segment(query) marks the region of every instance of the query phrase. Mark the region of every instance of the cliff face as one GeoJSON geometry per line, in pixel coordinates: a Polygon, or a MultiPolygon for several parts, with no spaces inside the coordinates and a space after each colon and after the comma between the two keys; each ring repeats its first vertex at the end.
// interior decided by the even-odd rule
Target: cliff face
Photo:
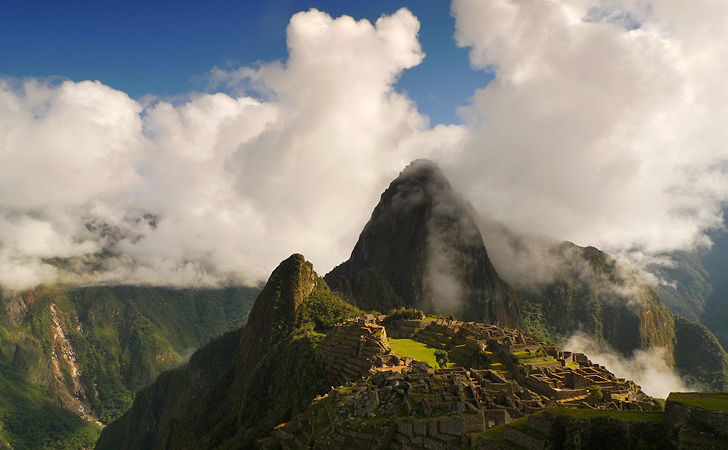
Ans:
{"type": "Polygon", "coordinates": [[[517,308],[510,300],[508,287],[498,276],[490,261],[474,217],[472,207],[455,193],[437,165],[423,159],[410,164],[387,188],[362,232],[349,260],[338,266],[325,277],[328,284],[341,293],[347,300],[363,309],[385,311],[398,306],[414,307],[434,314],[453,313],[461,319],[515,326],[519,321],[517,308]]]}
{"type": "Polygon", "coordinates": [[[137,394],[132,409],[104,429],[96,448],[120,450],[238,448],[251,448],[255,440],[274,426],[302,411],[313,397],[326,389],[326,375],[322,366],[316,363],[314,350],[324,336],[316,330],[362,313],[334,296],[321,278],[316,275],[311,264],[300,255],[293,255],[279,265],[256,300],[244,329],[219,339],[195,353],[188,364],[161,376],[153,385],[137,394]]]}
{"type": "Polygon", "coordinates": [[[676,367],[680,375],[685,378],[688,384],[700,386],[709,391],[728,391],[728,355],[711,331],[702,325],[679,316],[675,316],[675,333],[676,337],[675,352],[676,367]]]}

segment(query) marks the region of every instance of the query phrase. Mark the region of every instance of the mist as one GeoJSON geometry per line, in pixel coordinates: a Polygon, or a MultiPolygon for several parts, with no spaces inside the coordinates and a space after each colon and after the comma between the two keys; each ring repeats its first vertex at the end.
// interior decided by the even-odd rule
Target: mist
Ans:
{"type": "Polygon", "coordinates": [[[630,358],[623,357],[603,344],[598,343],[585,334],[575,333],[566,343],[563,348],[568,351],[584,353],[593,362],[604,366],[618,377],[632,380],[641,387],[645,393],[651,396],[665,399],[671,392],[702,391],[699,386],[688,386],[684,382],[667,363],[669,353],[665,347],[654,347],[647,350],[636,350],[630,358]]]}
{"type": "MultiPolygon", "coordinates": [[[[638,255],[645,260],[665,251],[711,245],[705,232],[724,226],[719,206],[727,200],[728,100],[723,76],[728,70],[728,20],[728,5],[707,1],[570,1],[454,0],[451,7],[457,24],[453,45],[469,48],[473,69],[495,73],[495,80],[473,93],[472,101],[459,110],[466,124],[433,127],[410,98],[394,89],[400,75],[426,58],[418,39],[420,23],[406,8],[373,23],[345,16],[335,18],[315,9],[293,15],[287,30],[288,59],[229,71],[214,68],[206,75],[212,89],[173,99],[135,99],[98,81],[0,79],[0,285],[22,290],[42,282],[123,283],[187,286],[258,283],[289,254],[300,252],[323,274],[347,258],[383,189],[412,160],[425,157],[439,163],[455,189],[471,202],[478,213],[519,233],[554,242],[568,240],[582,246],[593,245],[612,254],[638,255]]],[[[511,272],[549,278],[548,265],[533,271],[526,268],[511,272]]]]}

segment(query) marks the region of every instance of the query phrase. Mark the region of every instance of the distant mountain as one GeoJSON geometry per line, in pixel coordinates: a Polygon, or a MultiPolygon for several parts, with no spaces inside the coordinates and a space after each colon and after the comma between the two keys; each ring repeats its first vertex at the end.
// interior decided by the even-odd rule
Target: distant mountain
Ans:
{"type": "Polygon", "coordinates": [[[293,255],[278,266],[257,298],[244,329],[224,336],[199,350],[186,365],[164,374],[151,386],[138,393],[130,410],[104,429],[96,446],[97,450],[118,450],[250,448],[276,425],[303,411],[314,396],[323,393],[329,388],[323,366],[314,360],[314,350],[324,335],[320,333],[347,317],[356,316],[362,312],[333,295],[322,278],[318,277],[311,264],[300,255],[293,255]]]}
{"type": "Polygon", "coordinates": [[[149,384],[163,371],[178,366],[196,349],[213,338],[243,324],[258,288],[200,289],[172,289],[128,286],[71,288],[41,286],[18,294],[0,296],[0,387],[0,419],[5,424],[0,439],[0,449],[4,441],[15,449],[80,449],[92,445],[100,431],[95,422],[109,423],[128,409],[137,390],[149,384]]]}
{"type": "MultiPolygon", "coordinates": [[[[716,336],[724,347],[728,347],[728,231],[715,232],[712,236],[714,244],[710,251],[701,256],[701,261],[708,275],[707,280],[712,288],[706,300],[705,308],[701,316],[701,322],[707,326],[716,336]]],[[[724,216],[728,218],[728,211],[724,211],[724,216]]]]}
{"type": "Polygon", "coordinates": [[[325,278],[328,284],[344,298],[362,309],[386,312],[395,307],[414,307],[433,314],[452,314],[465,320],[512,325],[518,324],[520,319],[516,305],[511,301],[508,287],[499,277],[490,261],[475,219],[475,213],[469,203],[455,193],[438,166],[428,160],[417,160],[407,166],[385,191],[362,232],[349,260],[332,270],[325,278]]]}
{"type": "Polygon", "coordinates": [[[598,343],[605,344],[627,358],[636,350],[644,350],[655,347],[666,347],[667,364],[674,365],[678,373],[693,385],[700,385],[709,390],[728,390],[728,356],[711,332],[703,325],[676,315],[662,302],[658,293],[633,270],[618,263],[615,259],[593,247],[581,247],[568,242],[547,241],[517,234],[500,226],[497,233],[488,233],[488,240],[499,239],[498,245],[511,251],[507,261],[499,254],[500,263],[514,265],[513,260],[528,261],[532,270],[548,273],[537,277],[524,275],[522,269],[519,277],[508,272],[512,298],[520,308],[523,328],[543,339],[561,345],[577,332],[587,335],[598,343]],[[531,259],[537,261],[536,265],[530,264],[531,259]]]}
{"type": "Polygon", "coordinates": [[[0,326],[0,449],[77,449],[89,446],[100,432],[93,420],[109,423],[98,442],[97,449],[214,449],[251,448],[255,441],[306,408],[313,397],[331,387],[313,353],[326,331],[343,318],[362,314],[362,310],[387,312],[396,307],[420,308],[432,314],[453,314],[460,319],[520,328],[544,340],[560,344],[579,331],[629,357],[637,349],[666,347],[668,360],[687,381],[714,390],[728,390],[728,355],[711,331],[693,320],[703,311],[716,313],[702,320],[719,330],[728,329],[728,284],[720,274],[728,270],[728,259],[718,255],[715,262],[685,253],[669,274],[679,283],[654,290],[638,274],[597,249],[564,242],[531,242],[528,238],[506,230],[499,235],[486,234],[491,255],[499,255],[492,263],[481,234],[482,222],[465,200],[455,193],[439,168],[433,162],[418,160],[403,170],[383,193],[348,260],[321,279],[302,255],[293,255],[278,266],[263,289],[243,288],[183,290],[126,286],[76,288],[43,286],[20,294],[1,296],[0,326]],[[514,262],[500,256],[500,245],[511,253],[510,257],[531,262],[528,270],[549,276],[525,277],[505,268],[514,262]],[[687,319],[674,314],[660,300],[661,295],[674,311],[683,312],[687,319]],[[183,365],[187,355],[209,341],[183,365]]]}
{"type": "Polygon", "coordinates": [[[648,284],[635,273],[626,268],[619,267],[613,258],[593,247],[581,247],[565,242],[553,248],[554,256],[562,262],[561,273],[550,282],[534,286],[523,286],[516,284],[519,300],[524,312],[524,325],[533,331],[561,344],[577,331],[584,333],[599,341],[607,343],[615,350],[629,356],[634,350],[666,346],[672,351],[674,336],[671,313],[648,284]]]}
{"type": "MultiPolygon", "coordinates": [[[[661,255],[670,264],[654,264],[647,268],[660,279],[661,283],[654,287],[660,298],[674,313],[704,325],[716,336],[723,347],[728,346],[728,232],[720,230],[708,234],[714,244],[707,250],[677,251],[661,255]]],[[[728,211],[724,211],[724,215],[728,217],[728,211]]]]}

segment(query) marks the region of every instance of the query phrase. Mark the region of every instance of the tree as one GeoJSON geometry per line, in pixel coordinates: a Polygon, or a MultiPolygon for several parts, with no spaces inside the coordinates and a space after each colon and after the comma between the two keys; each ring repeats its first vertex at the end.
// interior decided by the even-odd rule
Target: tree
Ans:
{"type": "Polygon", "coordinates": [[[586,388],[589,394],[590,399],[591,399],[596,403],[598,403],[603,397],[602,389],[601,386],[597,385],[592,385],[586,388]]]}
{"type": "Polygon", "coordinates": [[[449,361],[449,356],[447,351],[443,350],[437,350],[433,353],[436,359],[437,364],[442,368],[446,367],[446,366],[449,361]]]}

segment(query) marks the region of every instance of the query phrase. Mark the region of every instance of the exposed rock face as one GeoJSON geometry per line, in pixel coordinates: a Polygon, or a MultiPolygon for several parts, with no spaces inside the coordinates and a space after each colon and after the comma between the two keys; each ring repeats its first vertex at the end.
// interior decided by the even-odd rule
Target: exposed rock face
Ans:
{"type": "Polygon", "coordinates": [[[382,195],[348,260],[327,274],[326,282],[359,308],[385,311],[398,306],[414,307],[430,313],[453,313],[462,319],[509,325],[518,324],[518,310],[510,301],[508,288],[498,276],[490,261],[470,205],[455,193],[437,165],[427,160],[417,160],[406,167],[382,195]]]}
{"type": "Polygon", "coordinates": [[[271,275],[266,285],[252,308],[241,342],[241,348],[237,360],[243,366],[238,369],[244,370],[249,361],[256,361],[269,350],[276,340],[289,333],[295,324],[296,312],[306,297],[310,295],[316,286],[316,274],[311,263],[306,261],[302,255],[294,254],[279,265],[271,275]]]}
{"type": "Polygon", "coordinates": [[[65,328],[66,323],[55,303],[50,303],[49,308],[51,321],[51,329],[53,338],[51,355],[52,391],[56,394],[58,402],[65,408],[75,412],[88,420],[97,421],[91,411],[92,409],[86,393],[86,386],[82,383],[81,369],[78,363],[75,350],[69,341],[69,335],[65,328]],[[68,375],[64,374],[65,369],[68,375]],[[69,376],[70,380],[65,379],[69,376]]]}

